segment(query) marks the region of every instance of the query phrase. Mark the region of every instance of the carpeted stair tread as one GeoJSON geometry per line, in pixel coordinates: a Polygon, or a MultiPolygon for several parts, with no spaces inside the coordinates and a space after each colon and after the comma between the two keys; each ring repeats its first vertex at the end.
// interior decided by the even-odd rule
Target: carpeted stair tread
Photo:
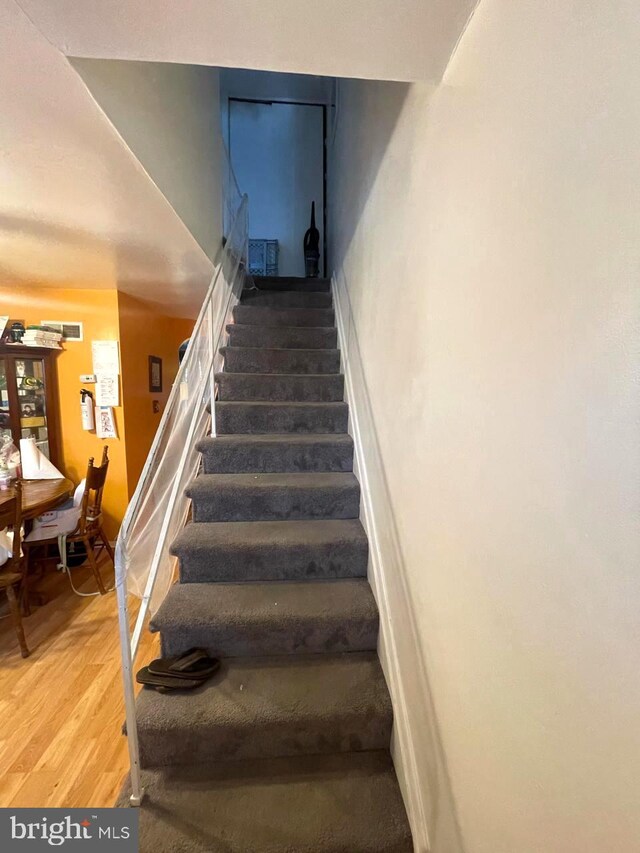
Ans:
{"type": "Polygon", "coordinates": [[[150,623],[151,630],[160,631],[163,656],[178,655],[193,647],[203,647],[216,657],[272,656],[294,654],[336,653],[351,651],[372,651],[376,649],[378,629],[378,612],[369,584],[364,578],[319,581],[247,583],[206,583],[174,584],[150,623]]]}
{"type": "Polygon", "coordinates": [[[216,374],[215,379],[218,386],[219,400],[224,401],[325,402],[342,402],[344,397],[344,376],[340,374],[260,374],[254,374],[222,372],[216,374]]]}
{"type": "Polygon", "coordinates": [[[335,317],[333,309],[325,308],[292,308],[288,309],[246,305],[240,303],[233,307],[233,318],[236,323],[247,325],[280,327],[284,326],[323,327],[334,327],[335,317]]]}
{"type": "Polygon", "coordinates": [[[303,349],[337,349],[337,329],[333,327],[287,326],[252,326],[233,323],[227,325],[226,330],[229,335],[229,342],[231,346],[246,347],[284,348],[303,349]]]}
{"type": "Polygon", "coordinates": [[[354,447],[352,438],[349,434],[293,433],[275,434],[236,434],[209,436],[198,443],[197,448],[203,455],[204,471],[210,473],[333,471],[352,472],[354,447]]]}
{"type": "Polygon", "coordinates": [[[211,761],[265,758],[292,755],[387,749],[391,738],[392,710],[389,695],[376,652],[337,654],[264,658],[232,658],[223,660],[220,672],[203,686],[193,691],[175,694],[163,694],[150,690],[142,690],[137,699],[138,732],[143,767],[211,761]]]}
{"type": "Polygon", "coordinates": [[[332,295],[328,292],[290,291],[251,290],[243,292],[241,296],[241,304],[281,308],[332,308],[332,295]]]}
{"type": "MultiPolygon", "coordinates": [[[[413,853],[411,834],[389,751],[393,719],[391,702],[377,655],[379,624],[377,605],[367,579],[369,543],[360,519],[360,486],[353,472],[354,444],[347,432],[349,421],[330,281],[324,279],[266,277],[248,280],[226,328],[229,338],[216,357],[217,400],[210,437],[199,441],[203,472],[188,485],[192,519],[171,544],[179,563],[180,582],[172,585],[149,625],[160,637],[161,655],[174,657],[198,646],[223,661],[219,674],[191,693],[163,694],[144,689],[136,701],[145,797],[141,810],[141,853],[413,853]]],[[[124,790],[118,804],[128,805],[124,790]]]]}
{"type": "MultiPolygon", "coordinates": [[[[412,853],[413,847],[405,810],[389,753],[384,750],[358,753],[291,757],[253,761],[234,761],[145,770],[142,777],[146,795],[140,811],[140,853],[412,853]]],[[[126,784],[117,805],[128,806],[126,784]]]]}
{"type": "Polygon", "coordinates": [[[263,434],[272,432],[277,434],[316,433],[320,434],[333,433],[346,433],[348,422],[348,405],[344,402],[323,402],[219,401],[216,405],[216,431],[218,435],[241,434],[263,434]]]}
{"type": "Polygon", "coordinates": [[[311,519],[328,518],[357,518],[359,514],[360,484],[352,473],[334,472],[300,473],[253,473],[231,474],[203,474],[195,478],[186,489],[186,494],[192,501],[193,518],[195,522],[311,519]]]}
{"type": "Polygon", "coordinates": [[[309,374],[334,374],[340,372],[340,351],[336,349],[305,349],[250,347],[225,346],[220,349],[224,359],[224,372],[242,373],[309,374]]]}
{"type": "Polygon", "coordinates": [[[324,278],[313,278],[282,276],[254,276],[255,287],[259,290],[274,291],[322,292],[328,293],[331,289],[331,284],[330,279],[324,278]]]}
{"type": "Polygon", "coordinates": [[[368,539],[360,521],[356,519],[326,519],[315,521],[286,521],[195,523],[188,524],[173,542],[171,552],[180,560],[180,579],[182,583],[322,579],[352,577],[367,577],[368,539]]]}

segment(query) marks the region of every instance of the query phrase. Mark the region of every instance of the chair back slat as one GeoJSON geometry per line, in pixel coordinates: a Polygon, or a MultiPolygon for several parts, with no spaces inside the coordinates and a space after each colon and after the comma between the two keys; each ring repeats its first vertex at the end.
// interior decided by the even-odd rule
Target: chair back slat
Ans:
{"type": "Polygon", "coordinates": [[[82,502],[82,506],[78,529],[78,533],[84,533],[92,527],[97,527],[101,518],[101,509],[103,492],[109,465],[108,452],[108,447],[104,446],[100,467],[95,467],[93,456],[89,459],[86,477],[85,489],[82,502]]]}

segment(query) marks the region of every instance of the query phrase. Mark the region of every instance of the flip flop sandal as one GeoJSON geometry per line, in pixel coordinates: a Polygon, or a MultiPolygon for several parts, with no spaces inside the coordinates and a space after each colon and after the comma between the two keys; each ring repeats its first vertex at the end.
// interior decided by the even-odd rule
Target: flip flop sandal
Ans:
{"type": "Polygon", "coordinates": [[[203,680],[191,679],[187,677],[179,678],[175,676],[156,675],[150,672],[148,667],[143,667],[136,675],[137,682],[147,687],[153,688],[160,692],[164,693],[175,692],[181,690],[191,690],[203,685],[203,680]]]}
{"type": "Polygon", "coordinates": [[[193,648],[179,656],[168,658],[160,658],[151,662],[148,667],[149,673],[166,678],[181,679],[189,679],[201,682],[213,676],[220,669],[220,660],[209,655],[203,648],[193,648]]]}

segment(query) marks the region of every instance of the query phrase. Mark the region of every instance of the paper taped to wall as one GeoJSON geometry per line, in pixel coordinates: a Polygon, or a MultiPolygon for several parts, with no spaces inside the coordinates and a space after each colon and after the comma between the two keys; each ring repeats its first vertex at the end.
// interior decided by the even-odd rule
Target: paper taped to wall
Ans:
{"type": "Polygon", "coordinates": [[[120,365],[118,344],[118,340],[109,340],[107,341],[92,341],[93,374],[102,375],[119,375],[120,371],[120,365]]]}
{"type": "Polygon", "coordinates": [[[96,435],[100,438],[117,438],[117,432],[113,408],[109,407],[102,407],[96,406],[95,412],[96,416],[96,435]]]}
{"type": "Polygon", "coordinates": [[[96,386],[95,390],[96,396],[96,404],[99,406],[109,406],[111,407],[119,405],[119,378],[117,374],[108,374],[106,375],[98,375],[96,378],[96,386]]]}

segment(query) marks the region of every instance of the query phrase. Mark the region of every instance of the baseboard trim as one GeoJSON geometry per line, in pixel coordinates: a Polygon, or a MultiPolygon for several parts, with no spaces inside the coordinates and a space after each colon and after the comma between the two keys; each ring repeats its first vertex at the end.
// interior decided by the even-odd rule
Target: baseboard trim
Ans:
{"type": "Polygon", "coordinates": [[[380,613],[380,637],[378,651],[391,696],[394,712],[394,727],[392,753],[413,836],[415,853],[464,853],[436,723],[427,676],[418,641],[413,610],[405,581],[404,563],[365,380],[364,366],[353,321],[346,285],[341,286],[334,272],[332,279],[332,290],[345,385],[345,399],[349,404],[349,431],[354,441],[354,471],[361,485],[361,519],[367,533],[370,547],[369,578],[380,613]],[[408,684],[423,700],[420,707],[408,700],[408,684]]]}

